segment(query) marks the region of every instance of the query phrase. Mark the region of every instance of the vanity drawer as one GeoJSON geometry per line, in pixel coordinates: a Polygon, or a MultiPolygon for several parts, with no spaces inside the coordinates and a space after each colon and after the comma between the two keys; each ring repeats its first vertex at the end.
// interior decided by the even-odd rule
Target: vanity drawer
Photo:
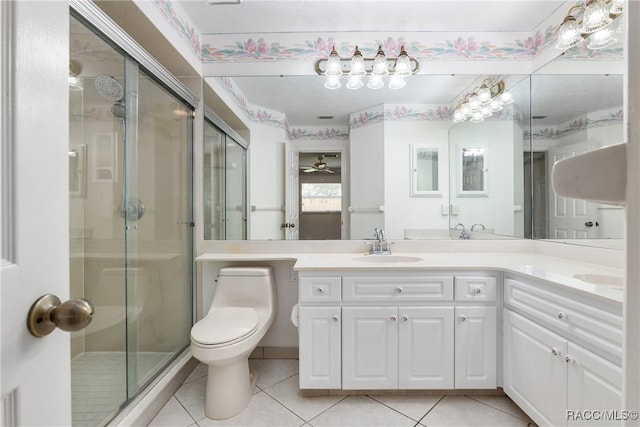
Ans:
{"type": "Polygon", "coordinates": [[[496,277],[490,276],[455,276],[455,301],[496,302],[496,277]]]}
{"type": "Polygon", "coordinates": [[[299,281],[299,302],[312,302],[316,303],[323,302],[339,302],[341,299],[341,277],[301,277],[299,281]]]}
{"type": "Polygon", "coordinates": [[[343,301],[370,301],[394,303],[405,301],[453,301],[453,276],[431,276],[429,277],[343,277],[343,301]]]}
{"type": "Polygon", "coordinates": [[[543,326],[553,329],[576,343],[588,346],[594,351],[618,363],[621,359],[623,336],[622,330],[623,322],[621,315],[617,315],[594,306],[555,293],[542,287],[505,277],[504,290],[504,302],[506,306],[526,315],[543,326]]]}

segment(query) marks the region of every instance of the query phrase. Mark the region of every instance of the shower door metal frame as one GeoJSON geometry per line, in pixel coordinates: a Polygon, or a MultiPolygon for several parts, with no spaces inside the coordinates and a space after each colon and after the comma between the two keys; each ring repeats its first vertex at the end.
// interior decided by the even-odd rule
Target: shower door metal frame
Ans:
{"type": "MultiPolygon", "coordinates": [[[[190,319],[192,324],[195,319],[194,285],[195,281],[194,244],[194,185],[193,181],[194,159],[194,113],[200,102],[199,98],[114,22],[114,21],[92,2],[88,0],[69,0],[71,15],[110,45],[117,49],[123,54],[125,61],[125,122],[123,136],[126,149],[125,162],[125,189],[122,200],[137,198],[137,190],[132,194],[129,180],[134,176],[131,172],[137,157],[137,84],[141,70],[191,109],[191,113],[187,135],[188,140],[187,153],[189,157],[187,182],[188,192],[188,217],[183,224],[189,227],[189,247],[187,256],[190,261],[190,304],[188,308],[191,312],[190,319]]],[[[149,384],[134,384],[133,374],[135,370],[135,363],[127,362],[127,400],[123,403],[123,407],[149,384]]],[[[125,216],[125,259],[128,265],[130,245],[137,243],[135,224],[129,224],[125,216]]],[[[129,349],[136,344],[137,330],[127,319],[127,357],[129,361],[129,349]]],[[[135,296],[127,285],[127,309],[135,296]]],[[[178,357],[179,351],[174,357],[178,357]]]]}

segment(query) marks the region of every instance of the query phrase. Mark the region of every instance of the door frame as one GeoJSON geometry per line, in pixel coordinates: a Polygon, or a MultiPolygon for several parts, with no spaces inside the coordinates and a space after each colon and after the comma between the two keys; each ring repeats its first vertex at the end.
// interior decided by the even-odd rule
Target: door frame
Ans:
{"type": "Polygon", "coordinates": [[[292,207],[297,213],[298,220],[300,216],[299,195],[299,183],[295,189],[291,187],[289,177],[290,163],[289,159],[293,156],[299,160],[299,153],[331,152],[340,154],[341,170],[342,197],[341,206],[341,240],[349,239],[350,231],[348,216],[348,209],[350,198],[350,189],[348,165],[348,141],[331,141],[327,142],[319,141],[297,141],[288,141],[285,147],[285,222],[290,221],[286,213],[290,212],[289,207],[292,207]],[[298,196],[297,198],[291,193],[295,191],[298,196]]]}

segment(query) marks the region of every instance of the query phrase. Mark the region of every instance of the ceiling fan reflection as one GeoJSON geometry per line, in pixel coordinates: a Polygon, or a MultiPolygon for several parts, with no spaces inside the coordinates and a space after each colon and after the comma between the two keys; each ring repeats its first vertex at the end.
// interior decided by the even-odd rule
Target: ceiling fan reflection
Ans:
{"type": "Polygon", "coordinates": [[[328,166],[324,161],[325,155],[319,155],[318,158],[318,162],[314,163],[314,165],[309,167],[301,167],[304,173],[323,173],[334,174],[336,171],[331,170],[328,166]]]}

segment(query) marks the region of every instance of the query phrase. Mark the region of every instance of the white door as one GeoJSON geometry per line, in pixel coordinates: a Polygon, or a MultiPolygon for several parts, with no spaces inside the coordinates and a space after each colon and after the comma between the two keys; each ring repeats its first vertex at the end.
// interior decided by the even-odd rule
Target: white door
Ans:
{"type": "Polygon", "coordinates": [[[282,226],[284,230],[284,236],[286,240],[298,240],[299,231],[299,164],[298,160],[299,150],[291,143],[287,141],[285,152],[285,166],[286,170],[285,179],[285,217],[282,226]]]}
{"type": "MultiPolygon", "coordinates": [[[[551,184],[548,192],[549,198],[549,238],[556,239],[577,239],[598,238],[598,215],[597,204],[582,200],[562,197],[556,194],[551,184]]],[[[590,151],[595,148],[595,143],[591,141],[586,141],[550,149],[548,153],[549,157],[548,162],[549,168],[547,176],[551,177],[552,167],[557,161],[590,151]]]]}
{"type": "Polygon", "coordinates": [[[496,357],[497,347],[496,306],[478,306],[470,307],[460,306],[455,308],[455,389],[492,389],[497,387],[497,361],[496,357]]]}
{"type": "Polygon", "coordinates": [[[1,341],[2,425],[66,426],[71,424],[70,340],[69,333],[57,330],[42,338],[33,337],[27,330],[27,315],[32,304],[43,294],[56,294],[63,302],[69,297],[68,130],[69,4],[61,1],[32,1],[4,2],[0,3],[0,52],[2,76],[1,100],[2,122],[0,130],[2,137],[2,220],[1,313],[2,335],[1,341]],[[6,72],[13,67],[12,82],[6,72]],[[13,49],[9,49],[9,37],[13,38],[13,49]]]}
{"type": "Polygon", "coordinates": [[[398,309],[394,307],[343,307],[342,312],[342,335],[343,369],[343,389],[396,389],[398,385],[398,360],[397,356],[398,346],[398,309]]]}
{"type": "Polygon", "coordinates": [[[453,307],[400,307],[399,312],[398,365],[398,385],[400,389],[454,389],[454,336],[453,307]]]}
{"type": "Polygon", "coordinates": [[[339,389],[341,385],[341,334],[340,307],[300,307],[299,312],[299,353],[300,389],[339,389]]]}

